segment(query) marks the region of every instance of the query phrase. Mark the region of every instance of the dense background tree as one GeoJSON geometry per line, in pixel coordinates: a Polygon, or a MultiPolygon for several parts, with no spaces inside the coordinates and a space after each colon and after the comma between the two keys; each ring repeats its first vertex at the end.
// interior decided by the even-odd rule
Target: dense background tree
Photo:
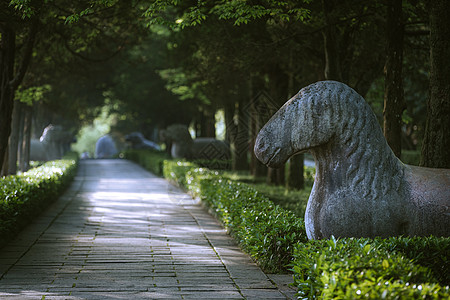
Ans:
{"type": "Polygon", "coordinates": [[[423,140],[421,165],[431,167],[450,168],[450,80],[450,42],[448,38],[450,35],[450,19],[447,13],[450,8],[450,2],[443,0],[429,2],[430,20],[430,78],[429,97],[427,103],[427,118],[424,141],[423,140]]]}
{"type": "Polygon", "coordinates": [[[147,38],[139,45],[134,46],[122,52],[114,62],[113,83],[107,90],[111,93],[112,98],[117,105],[113,111],[121,115],[119,122],[115,128],[123,132],[139,131],[153,140],[159,140],[156,131],[174,123],[188,124],[196,110],[188,101],[180,101],[178,96],[166,88],[167,82],[160,73],[162,68],[167,68],[168,57],[167,42],[167,30],[163,28],[152,28],[148,34],[147,38]]]}
{"type": "MultiPolygon", "coordinates": [[[[76,131],[79,119],[82,110],[92,108],[96,97],[94,93],[87,93],[90,89],[83,89],[83,85],[92,87],[101,93],[108,80],[107,65],[101,67],[102,76],[94,77],[92,65],[107,61],[121,50],[126,44],[134,42],[140,35],[139,29],[143,28],[136,18],[136,7],[124,2],[116,3],[107,1],[100,3],[84,1],[32,1],[28,2],[12,1],[8,4],[3,0],[1,10],[1,62],[2,85],[1,89],[2,121],[0,128],[0,158],[4,158],[6,147],[11,130],[11,124],[20,124],[20,122],[11,122],[15,93],[24,78],[23,90],[49,83],[53,84],[52,93],[37,105],[33,105],[35,133],[39,135],[48,123],[57,122],[76,131]],[[17,45],[16,40],[24,43],[17,45]],[[27,28],[30,32],[26,36],[27,28]]],[[[13,150],[20,128],[15,128],[12,148],[13,150]]],[[[2,171],[6,173],[8,167],[4,166],[2,171]]],[[[13,156],[9,162],[15,165],[13,156]]]]}
{"type": "Polygon", "coordinates": [[[401,147],[402,115],[406,107],[404,96],[402,71],[403,63],[403,53],[404,25],[402,17],[402,0],[387,1],[387,11],[386,34],[387,39],[386,60],[384,72],[385,72],[385,85],[384,108],[383,112],[384,118],[383,126],[384,130],[384,134],[389,145],[397,157],[401,158],[401,147]]]}
{"type": "MultiPolygon", "coordinates": [[[[381,75],[386,56],[386,99],[384,123],[386,136],[396,153],[400,156],[401,143],[405,135],[414,140],[412,144],[416,145],[422,129],[421,117],[416,113],[423,108],[423,94],[416,91],[410,80],[419,79],[422,87],[423,72],[426,68],[427,62],[422,60],[419,64],[412,56],[407,57],[408,77],[402,76],[404,45],[410,47],[421,43],[423,33],[428,31],[424,16],[420,15],[426,5],[422,0],[409,3],[396,2],[396,8],[392,2],[376,1],[369,4],[359,1],[344,1],[338,2],[326,0],[322,1],[288,2],[263,1],[259,4],[250,4],[246,2],[231,1],[226,3],[219,1],[214,2],[213,7],[200,4],[194,4],[183,10],[184,14],[179,15],[171,20],[178,21],[186,26],[196,25],[216,15],[220,19],[232,19],[235,25],[247,24],[259,20],[269,20],[278,25],[290,21],[295,15],[297,23],[302,23],[303,27],[310,27],[309,34],[319,31],[323,36],[323,43],[314,43],[323,46],[324,78],[337,78],[353,87],[364,96],[371,89],[377,86],[375,82],[381,75]],[[408,94],[403,97],[403,83],[405,79],[409,88],[415,95],[408,94]],[[407,114],[403,113],[405,106],[404,97],[407,99],[406,104],[414,104],[414,107],[407,107],[407,114]],[[388,41],[388,53],[384,52],[384,41],[388,41]],[[419,67],[414,70],[409,66],[413,64],[419,67]],[[405,11],[402,17],[402,6],[405,11]]],[[[148,15],[157,20],[163,17],[157,5],[150,7],[148,15]]],[[[441,133],[442,129],[435,128],[432,132],[441,133]]],[[[306,45],[304,38],[299,45],[306,45]]],[[[446,95],[445,88],[438,88],[446,95]]],[[[177,4],[166,0],[166,4],[177,4]]],[[[289,39],[295,41],[295,34],[289,39]]],[[[443,114],[448,115],[444,108],[443,114]]],[[[166,23],[171,21],[165,18],[166,23]]]]}
{"type": "MultiPolygon", "coordinates": [[[[3,170],[7,170],[7,166],[3,167],[4,162],[8,162],[7,157],[8,141],[11,130],[11,125],[14,102],[14,94],[24,77],[30,61],[35,40],[39,25],[38,21],[40,10],[42,5],[42,1],[36,1],[30,8],[33,12],[27,12],[29,18],[26,19],[5,1],[0,2],[0,34],[1,38],[0,49],[0,166],[3,170]]],[[[2,171],[1,175],[5,175],[7,171],[2,171]]]]}
{"type": "MultiPolygon", "coordinates": [[[[261,116],[261,111],[251,109],[252,114],[247,122],[249,141],[247,148],[250,152],[250,166],[253,174],[260,174],[261,166],[252,153],[252,141],[261,127],[276,110],[300,88],[317,80],[330,79],[339,79],[354,87],[362,94],[366,94],[374,80],[381,75],[384,52],[372,51],[372,47],[379,47],[379,41],[383,40],[384,32],[376,4],[368,5],[360,1],[348,1],[337,3],[329,1],[282,2],[264,1],[264,5],[254,5],[244,2],[213,2],[188,8],[182,6],[177,15],[164,16],[166,22],[171,20],[186,27],[180,34],[189,36],[188,41],[195,41],[198,49],[207,49],[194,57],[200,57],[212,63],[208,68],[197,73],[203,75],[198,82],[206,79],[207,85],[219,86],[212,78],[225,79],[227,75],[217,76],[211,74],[232,74],[239,79],[245,73],[250,83],[236,94],[241,95],[252,95],[234,107],[253,108],[252,103],[262,91],[269,97],[271,106],[268,116],[261,116]],[[198,33],[202,31],[209,34],[207,39],[199,38],[198,33]],[[190,25],[202,23],[201,29],[192,30],[190,25]],[[215,42],[215,37],[220,37],[221,42],[215,42]],[[223,54],[221,49],[228,49],[227,53],[223,54]],[[236,61],[240,62],[230,67],[236,61]]],[[[283,183],[284,179],[284,171],[277,173],[269,169],[269,182],[283,183]]],[[[301,159],[291,161],[291,172],[295,172],[295,168],[302,168],[301,159]]],[[[161,12],[152,7],[152,17],[161,12]]],[[[195,69],[202,64],[192,64],[195,69]]],[[[185,73],[193,74],[192,68],[185,73]]],[[[303,186],[300,180],[296,187],[303,186]]],[[[288,184],[292,186],[293,182],[289,179],[288,184]]]]}
{"type": "MultiPolygon", "coordinates": [[[[12,1],[17,7],[4,5],[7,11],[2,31],[15,25],[17,41],[15,49],[19,58],[25,58],[29,23],[37,19],[39,24],[32,54],[33,59],[19,91],[50,86],[41,100],[33,99],[33,129],[35,136],[49,123],[63,123],[75,133],[83,124],[91,122],[107,106],[107,110],[117,116],[114,129],[122,132],[141,131],[149,138],[158,140],[158,131],[173,123],[190,124],[196,136],[215,136],[215,114],[221,110],[225,120],[225,137],[233,148],[233,168],[249,169],[255,175],[268,173],[269,182],[284,183],[284,172],[264,169],[253,155],[252,144],[259,129],[278,108],[301,88],[318,80],[337,79],[351,86],[367,99],[384,126],[387,139],[398,156],[401,149],[417,150],[421,145],[424,132],[429,58],[428,27],[428,9],[423,1],[402,2],[349,0],[283,1],[266,0],[255,3],[244,1],[186,1],[165,0],[124,2],[110,1],[52,1],[25,3],[12,1]]],[[[441,49],[432,51],[431,61],[441,59],[437,67],[432,65],[431,91],[436,96],[430,96],[427,131],[423,146],[423,155],[436,162],[447,152],[433,149],[447,149],[444,129],[448,127],[448,106],[446,86],[441,84],[445,70],[438,70],[444,64],[446,44],[441,37],[447,35],[436,10],[431,10],[431,49],[441,49]],[[439,103],[439,109],[431,109],[431,103],[439,103]]],[[[302,156],[291,160],[288,174],[302,168],[302,156]]],[[[7,57],[6,47],[8,35],[2,34],[2,58],[7,57]]],[[[302,187],[302,182],[291,182],[295,176],[288,176],[287,186],[302,187]]],[[[3,63],[2,70],[12,70],[3,63]]],[[[2,96],[9,91],[2,87],[2,96]]],[[[442,161],[435,166],[445,166],[442,161]]],[[[445,5],[438,2],[433,6],[445,5]]],[[[19,125],[20,132],[25,126],[19,125]]]]}

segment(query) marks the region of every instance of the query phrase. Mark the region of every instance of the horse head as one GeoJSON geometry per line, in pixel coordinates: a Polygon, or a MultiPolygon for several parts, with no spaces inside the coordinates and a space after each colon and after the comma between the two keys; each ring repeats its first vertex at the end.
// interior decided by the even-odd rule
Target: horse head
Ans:
{"type": "Polygon", "coordinates": [[[289,158],[295,154],[307,151],[319,146],[330,142],[334,135],[333,108],[332,103],[335,99],[329,96],[329,89],[323,89],[324,85],[334,85],[336,82],[329,81],[325,82],[318,82],[300,90],[299,93],[286,102],[271,118],[260,131],[255,142],[254,152],[258,159],[269,167],[278,167],[285,163],[289,158]]]}

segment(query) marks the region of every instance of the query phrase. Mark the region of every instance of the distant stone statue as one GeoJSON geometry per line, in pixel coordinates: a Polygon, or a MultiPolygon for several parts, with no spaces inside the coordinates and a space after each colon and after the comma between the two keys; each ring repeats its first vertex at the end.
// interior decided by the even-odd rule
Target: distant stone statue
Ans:
{"type": "Polygon", "coordinates": [[[450,170],[426,168],[406,165],[396,158],[386,141],[375,116],[366,101],[351,88],[342,83],[331,81],[323,81],[305,87],[278,111],[259,132],[255,145],[255,153],[259,160],[271,167],[278,167],[294,154],[301,152],[308,151],[314,156],[316,165],[316,174],[313,188],[306,209],[305,221],[308,238],[313,239],[329,238],[332,234],[337,237],[414,236],[450,236],[450,170]]]}
{"type": "Polygon", "coordinates": [[[99,138],[96,143],[95,148],[95,158],[103,159],[106,158],[112,158],[119,153],[117,149],[114,141],[111,136],[107,134],[99,138]]]}
{"type": "Polygon", "coordinates": [[[170,141],[171,147],[171,156],[174,158],[199,159],[211,160],[215,159],[220,160],[228,160],[231,156],[229,146],[223,141],[212,138],[200,138],[192,139],[187,126],[180,124],[175,124],[168,127],[162,134],[163,138],[170,141]]]}
{"type": "Polygon", "coordinates": [[[146,139],[142,133],[138,132],[133,132],[125,136],[125,140],[131,144],[131,148],[134,149],[147,149],[159,151],[161,150],[161,147],[156,143],[150,140],[146,139]]]}
{"type": "Polygon", "coordinates": [[[44,128],[43,132],[39,140],[37,139],[31,139],[30,144],[30,160],[37,161],[47,161],[52,160],[61,159],[66,152],[70,150],[70,144],[75,141],[74,135],[70,132],[66,130],[60,125],[53,125],[51,124],[44,128]]]}

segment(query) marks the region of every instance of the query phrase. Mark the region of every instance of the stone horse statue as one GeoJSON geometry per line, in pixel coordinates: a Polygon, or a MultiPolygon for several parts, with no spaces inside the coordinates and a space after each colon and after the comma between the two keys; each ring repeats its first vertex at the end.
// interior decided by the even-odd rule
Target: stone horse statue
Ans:
{"type": "Polygon", "coordinates": [[[41,161],[47,161],[52,160],[61,159],[66,152],[70,150],[70,146],[75,140],[74,135],[70,132],[66,130],[60,125],[53,125],[51,124],[45,127],[41,136],[39,139],[31,139],[30,144],[30,160],[41,161]]]}
{"type": "Polygon", "coordinates": [[[146,139],[142,133],[140,132],[133,132],[125,136],[125,140],[130,143],[131,149],[147,149],[151,150],[160,151],[161,147],[156,143],[150,140],[146,139]]]}
{"type": "Polygon", "coordinates": [[[95,146],[95,158],[102,159],[112,158],[119,153],[118,152],[118,151],[115,143],[112,137],[108,134],[106,134],[98,139],[95,146]]]}
{"type": "Polygon", "coordinates": [[[171,156],[174,158],[199,159],[211,160],[215,159],[222,160],[227,160],[231,158],[230,147],[223,141],[212,138],[200,138],[192,139],[187,126],[180,124],[175,124],[168,127],[162,134],[163,139],[166,141],[170,141],[171,145],[171,156]]]}
{"type": "Polygon", "coordinates": [[[414,236],[450,236],[450,170],[426,168],[406,165],[396,158],[386,141],[375,116],[369,106],[361,96],[345,84],[332,81],[323,81],[307,86],[285,104],[267,123],[258,134],[254,151],[259,160],[271,167],[277,167],[285,163],[288,158],[299,152],[309,151],[314,156],[316,165],[316,176],[306,209],[305,220],[307,234],[309,239],[329,238],[332,234],[337,237],[414,236]]]}

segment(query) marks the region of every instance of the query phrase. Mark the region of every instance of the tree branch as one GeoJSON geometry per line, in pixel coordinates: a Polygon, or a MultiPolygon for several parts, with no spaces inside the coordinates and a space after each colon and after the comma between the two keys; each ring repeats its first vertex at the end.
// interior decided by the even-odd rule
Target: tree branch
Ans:
{"type": "Polygon", "coordinates": [[[18,70],[16,74],[13,79],[8,83],[14,91],[18,87],[23,79],[26,73],[28,67],[31,60],[34,44],[39,25],[39,20],[37,16],[33,16],[32,20],[30,23],[30,27],[28,37],[26,42],[22,61],[18,70]]]}
{"type": "Polygon", "coordinates": [[[86,61],[95,62],[104,62],[109,60],[118,54],[124,47],[124,45],[120,45],[117,50],[113,52],[109,55],[105,57],[101,58],[91,58],[83,55],[77,52],[70,48],[70,47],[67,40],[66,40],[65,44],[64,44],[69,53],[86,61]]]}

